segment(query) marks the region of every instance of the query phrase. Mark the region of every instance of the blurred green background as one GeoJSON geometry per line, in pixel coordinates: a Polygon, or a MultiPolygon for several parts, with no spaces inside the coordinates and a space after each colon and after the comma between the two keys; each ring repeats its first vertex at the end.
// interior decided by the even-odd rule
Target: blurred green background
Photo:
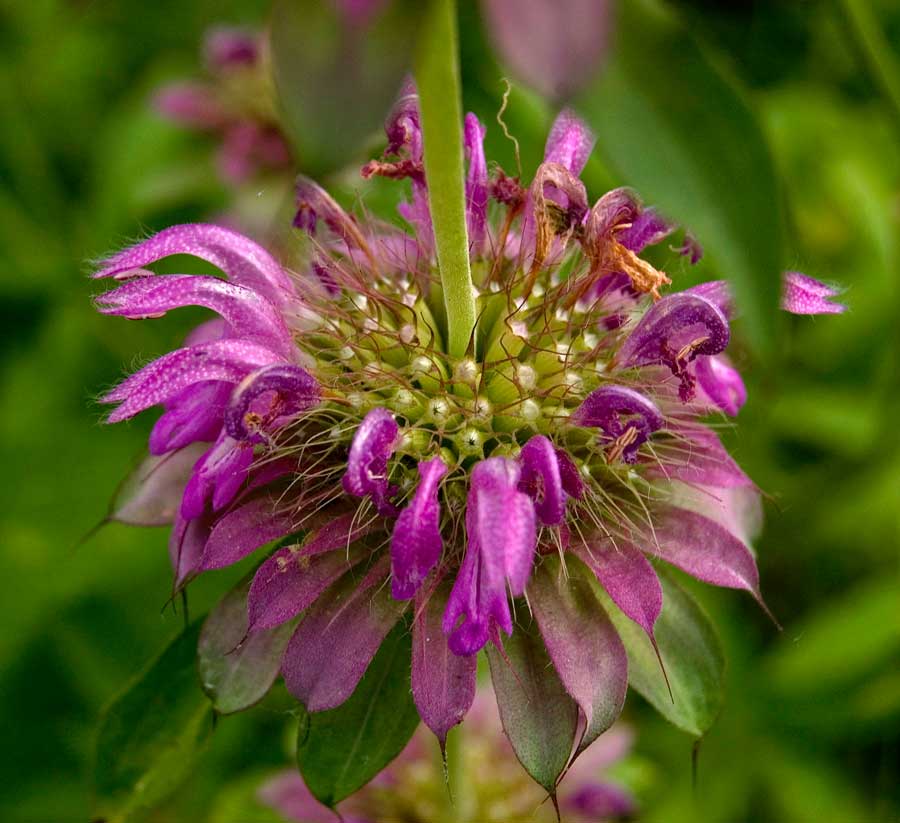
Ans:
{"type": "MultiPolygon", "coordinates": [[[[737,458],[769,496],[765,531],[757,544],[764,593],[785,630],[778,634],[747,596],[695,587],[723,634],[729,666],[726,710],[699,749],[696,789],[691,788],[691,742],[632,695],[625,710],[638,733],[641,821],[890,821],[900,819],[900,367],[900,101],[882,93],[892,58],[900,61],[900,7],[888,0],[870,5],[890,58],[875,68],[846,15],[859,2],[691,2],[675,4],[714,61],[747,90],[781,174],[789,267],[845,285],[850,312],[838,318],[789,318],[771,363],[739,356],[751,398],[727,439],[737,458]]],[[[176,346],[197,317],[188,312],[151,323],[111,321],[94,314],[87,262],[149,231],[225,209],[231,196],[215,174],[210,141],[166,123],[151,111],[147,100],[160,82],[197,73],[202,32],[212,23],[264,23],[265,2],[4,1],[0,8],[0,221],[3,509],[0,515],[0,624],[0,820],[79,822],[90,819],[88,777],[93,731],[100,708],[181,628],[183,617],[165,603],[170,584],[165,531],[108,526],[80,542],[102,518],[119,481],[140,455],[154,415],[106,428],[93,398],[136,364],[176,346]]],[[[223,792],[288,759],[279,715],[263,707],[223,721],[195,778],[154,820],[225,820],[223,792]]],[[[489,155],[505,152],[494,119],[502,89],[473,4],[462,4],[464,102],[490,125],[489,155]]],[[[521,141],[526,166],[539,156],[550,109],[523,93],[506,118],[521,141]]],[[[209,574],[191,590],[191,613],[200,614],[242,571],[209,574]]],[[[594,198],[602,184],[624,183],[600,155],[586,180],[594,198]]]]}

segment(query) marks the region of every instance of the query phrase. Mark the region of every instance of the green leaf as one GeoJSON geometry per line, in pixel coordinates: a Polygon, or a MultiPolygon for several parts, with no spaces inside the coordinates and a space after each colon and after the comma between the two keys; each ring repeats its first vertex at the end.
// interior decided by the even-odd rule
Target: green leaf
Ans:
{"type": "Polygon", "coordinates": [[[659,660],[645,632],[617,608],[597,583],[597,590],[626,648],[629,665],[629,683],[668,720],[682,730],[696,737],[701,737],[712,726],[723,705],[725,659],[718,637],[712,624],[691,595],[679,586],[665,569],[657,569],[663,592],[663,609],[656,623],[654,632],[671,690],[670,696],[659,660]]]}
{"type": "Polygon", "coordinates": [[[195,761],[213,730],[212,709],[199,686],[195,660],[200,625],[199,620],[189,627],[118,697],[103,711],[97,741],[93,780],[97,811],[110,823],[132,820],[138,812],[151,808],[163,800],[189,776],[195,761]]]}
{"type": "Polygon", "coordinates": [[[297,623],[296,619],[271,629],[258,631],[247,638],[248,619],[247,598],[252,579],[252,574],[230,591],[210,613],[200,634],[198,646],[198,667],[202,686],[218,712],[224,714],[241,711],[253,705],[265,696],[277,677],[284,650],[297,623]]]}
{"type": "Polygon", "coordinates": [[[467,238],[462,133],[462,115],[456,6],[454,0],[432,0],[416,57],[415,74],[420,100],[426,178],[428,183],[429,201],[447,320],[448,353],[455,357],[464,357],[474,328],[476,316],[467,238]]]}
{"type": "Polygon", "coordinates": [[[343,4],[310,0],[280,0],[274,6],[270,31],[274,81],[285,125],[297,150],[299,162],[307,173],[314,176],[343,167],[351,162],[365,139],[378,130],[400,88],[411,61],[412,44],[416,42],[421,14],[418,4],[408,1],[385,4],[366,20],[352,21],[352,15],[342,9],[343,4]]]}
{"type": "Polygon", "coordinates": [[[570,758],[578,729],[579,713],[577,704],[567,693],[546,651],[535,620],[528,626],[517,624],[511,637],[504,640],[503,654],[492,644],[486,646],[492,681],[504,730],[521,764],[536,782],[552,794],[570,758]]]}
{"type": "Polygon", "coordinates": [[[749,340],[760,353],[773,351],[783,258],[780,195],[770,154],[755,115],[736,88],[673,15],[648,2],[621,3],[614,57],[577,104],[598,134],[598,148],[621,177],[666,216],[679,221],[697,237],[718,273],[731,280],[749,340]]]}
{"type": "Polygon", "coordinates": [[[301,773],[308,788],[318,800],[331,808],[367,783],[401,752],[417,727],[419,719],[412,697],[410,683],[411,639],[408,628],[401,621],[392,631],[383,643],[356,689],[347,701],[336,709],[308,714],[301,719],[297,748],[297,758],[301,773]]]}

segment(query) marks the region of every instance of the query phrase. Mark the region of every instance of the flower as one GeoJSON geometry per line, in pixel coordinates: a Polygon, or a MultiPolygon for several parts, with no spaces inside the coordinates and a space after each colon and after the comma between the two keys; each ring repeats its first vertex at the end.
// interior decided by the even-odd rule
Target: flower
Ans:
{"type": "MultiPolygon", "coordinates": [[[[461,730],[459,769],[466,775],[464,799],[453,799],[457,809],[464,805],[467,820],[502,823],[556,821],[556,813],[537,788],[525,778],[507,741],[489,688],[480,692],[461,730]]],[[[430,752],[430,742],[420,730],[396,759],[369,784],[336,806],[342,820],[354,823],[374,823],[386,820],[433,820],[445,816],[449,800],[442,769],[430,752]]],[[[605,774],[629,756],[633,743],[633,730],[619,722],[572,769],[557,798],[564,819],[573,823],[594,823],[631,817],[638,808],[630,790],[605,774]]],[[[286,770],[266,779],[257,792],[258,801],[281,815],[287,821],[333,823],[339,815],[320,806],[295,770],[286,770]]]]}
{"type": "Polygon", "coordinates": [[[289,145],[279,126],[267,66],[266,41],[255,32],[240,28],[218,26],[207,31],[203,49],[208,79],[203,81],[185,81],[169,84],[156,93],[154,101],[156,109],[169,120],[194,130],[213,133],[220,139],[217,161],[220,174],[226,182],[237,184],[265,171],[287,171],[291,165],[289,145]]]}
{"type": "MultiPolygon", "coordinates": [[[[713,585],[745,590],[763,604],[750,537],[758,516],[758,492],[705,420],[713,412],[737,413],[747,394],[739,374],[726,358],[733,307],[724,282],[664,294],[671,279],[639,255],[678,229],[624,188],[608,192],[591,207],[579,176],[594,141],[575,114],[564,110],[551,130],[543,162],[528,188],[499,169],[489,176],[483,150],[484,127],[471,113],[465,120],[467,215],[480,321],[464,358],[447,355],[416,92],[409,85],[388,118],[386,155],[365,165],[363,175],[411,180],[411,199],[399,208],[410,230],[348,215],[316,182],[298,179],[296,227],[307,237],[308,256],[290,273],[261,246],[233,231],[212,225],[175,226],[103,262],[96,276],[120,283],[97,300],[101,311],[130,318],[155,317],[181,305],[202,305],[220,316],[196,329],[185,346],[142,368],[101,399],[116,404],[109,421],[125,420],[156,404],[165,408],[150,437],[153,460],[172,455],[171,483],[184,483],[169,542],[177,589],[201,572],[233,564],[272,540],[285,539],[257,571],[248,596],[250,632],[301,617],[281,662],[287,689],[312,712],[335,708],[352,694],[382,642],[399,620],[412,623],[412,689],[419,715],[440,740],[465,717],[475,695],[475,654],[488,645],[495,683],[503,681],[530,613],[558,687],[579,719],[549,790],[577,755],[611,725],[624,703],[628,661],[621,641],[593,592],[598,587],[652,639],[663,594],[654,563],[661,560],[713,585]],[[146,267],[173,253],[194,255],[219,268],[227,277],[153,274],[146,267]],[[182,451],[206,444],[186,478],[182,451]]],[[[788,311],[837,310],[828,288],[790,273],[784,302],[788,311]]],[[[159,521],[161,508],[149,506],[147,484],[162,495],[155,471],[146,471],[119,519],[159,521]]],[[[507,731],[515,719],[507,697],[523,683],[509,678],[497,694],[507,731]]],[[[679,250],[695,260],[700,248],[689,237],[679,250]]]]}

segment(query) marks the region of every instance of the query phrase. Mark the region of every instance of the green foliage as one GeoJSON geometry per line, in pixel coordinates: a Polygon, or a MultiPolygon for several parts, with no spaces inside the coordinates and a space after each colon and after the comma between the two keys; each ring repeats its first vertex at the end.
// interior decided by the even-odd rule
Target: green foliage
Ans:
{"type": "Polygon", "coordinates": [[[112,823],[119,823],[136,818],[141,812],[154,806],[174,791],[189,776],[198,756],[206,744],[213,729],[212,710],[199,687],[196,665],[196,649],[200,626],[199,621],[186,629],[103,713],[97,741],[94,774],[94,790],[98,812],[112,823]]]}
{"type": "Polygon", "coordinates": [[[410,688],[411,637],[407,626],[401,621],[388,635],[350,698],[336,709],[304,715],[301,720],[297,743],[297,759],[304,781],[314,796],[327,806],[333,807],[366,783],[399,754],[409,740],[419,723],[410,688]]]}

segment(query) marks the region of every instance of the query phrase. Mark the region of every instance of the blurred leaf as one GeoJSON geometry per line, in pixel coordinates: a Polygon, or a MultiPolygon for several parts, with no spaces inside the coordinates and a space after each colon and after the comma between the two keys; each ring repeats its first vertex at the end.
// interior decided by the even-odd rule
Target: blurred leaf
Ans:
{"type": "Polygon", "coordinates": [[[133,819],[138,812],[151,808],[170,794],[189,776],[196,759],[212,732],[212,709],[199,687],[196,669],[196,651],[200,625],[199,620],[185,630],[103,713],[98,734],[94,775],[95,800],[99,812],[111,823],[133,819]]]}
{"type": "Polygon", "coordinates": [[[766,661],[767,681],[782,694],[805,695],[837,688],[843,693],[848,683],[867,677],[881,664],[896,661],[900,652],[900,598],[896,576],[861,585],[837,601],[831,600],[801,624],[786,631],[780,645],[766,661]]]}
{"type": "Polygon", "coordinates": [[[430,10],[416,57],[416,78],[420,99],[426,177],[428,181],[428,195],[447,320],[447,352],[454,357],[465,356],[475,324],[475,312],[466,223],[462,132],[463,122],[461,104],[456,6],[454,0],[431,0],[430,10]]]}
{"type": "Polygon", "coordinates": [[[517,624],[511,637],[504,640],[502,653],[491,643],[486,647],[494,690],[504,730],[519,760],[534,780],[552,794],[569,760],[578,729],[579,713],[577,704],[567,693],[548,656],[536,622],[528,626],[517,624]]]}
{"type": "Polygon", "coordinates": [[[598,134],[598,146],[610,164],[645,198],[666,215],[683,223],[697,238],[722,275],[732,281],[749,339],[760,353],[773,351],[782,262],[781,203],[772,162],[757,120],[745,101],[678,20],[653,2],[621,3],[613,59],[577,104],[598,134]]]}
{"type": "Polygon", "coordinates": [[[219,713],[227,714],[247,709],[265,696],[278,675],[284,650],[298,621],[290,621],[274,628],[258,631],[247,637],[248,621],[247,598],[252,578],[252,574],[230,591],[211,612],[203,625],[198,644],[198,667],[202,686],[219,713]]]}
{"type": "Polygon", "coordinates": [[[422,4],[406,0],[372,4],[374,12],[357,14],[349,10],[352,5],[311,0],[278,0],[274,7],[270,32],[274,79],[286,127],[297,148],[300,163],[313,177],[337,169],[351,161],[367,136],[378,129],[400,89],[403,78],[410,66],[412,44],[416,43],[422,4]]]}
{"type": "Polygon", "coordinates": [[[336,709],[308,714],[301,718],[297,744],[297,760],[305,783],[315,797],[331,808],[367,783],[398,755],[408,742],[420,720],[413,702],[410,685],[411,639],[408,628],[401,621],[386,638],[356,689],[348,700],[336,709]]]}
{"type": "Polygon", "coordinates": [[[710,729],[721,709],[724,697],[724,655],[713,625],[689,593],[676,584],[671,574],[658,567],[657,572],[663,588],[663,609],[655,625],[655,635],[672,693],[671,697],[657,656],[645,632],[636,624],[622,614],[597,583],[597,589],[625,645],[629,662],[629,683],[668,720],[682,730],[696,737],[701,737],[710,729]]]}

